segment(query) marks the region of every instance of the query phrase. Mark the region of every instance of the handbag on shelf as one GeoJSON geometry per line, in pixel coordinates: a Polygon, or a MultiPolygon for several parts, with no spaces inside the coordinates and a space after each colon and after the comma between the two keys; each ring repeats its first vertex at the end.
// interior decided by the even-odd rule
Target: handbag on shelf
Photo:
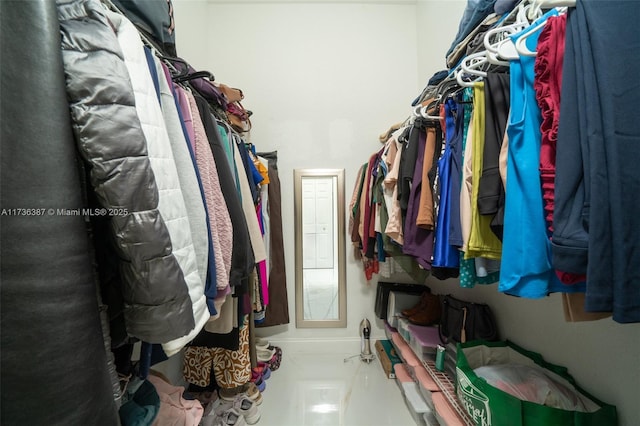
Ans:
{"type": "Polygon", "coordinates": [[[221,83],[216,85],[222,92],[226,98],[228,103],[238,102],[244,99],[244,96],[242,90],[237,88],[233,88],[221,83]]]}
{"type": "Polygon", "coordinates": [[[240,101],[236,101],[231,103],[227,104],[227,117],[231,126],[238,132],[241,133],[247,132],[251,130],[251,124],[250,117],[253,112],[245,110],[240,101]]]}
{"type": "Polygon", "coordinates": [[[244,99],[243,91],[237,88],[233,88],[221,83],[218,84],[216,84],[217,89],[221,92],[226,100],[226,115],[229,123],[237,132],[242,133],[247,132],[251,130],[251,124],[250,117],[253,113],[245,109],[242,105],[240,101],[244,99]]]}
{"type": "Polygon", "coordinates": [[[491,309],[488,305],[480,303],[476,303],[459,300],[450,295],[446,295],[443,300],[441,321],[439,329],[442,342],[446,344],[450,341],[454,341],[458,343],[464,343],[468,341],[483,339],[481,340],[492,341],[498,340],[498,332],[495,318],[491,309]]]}

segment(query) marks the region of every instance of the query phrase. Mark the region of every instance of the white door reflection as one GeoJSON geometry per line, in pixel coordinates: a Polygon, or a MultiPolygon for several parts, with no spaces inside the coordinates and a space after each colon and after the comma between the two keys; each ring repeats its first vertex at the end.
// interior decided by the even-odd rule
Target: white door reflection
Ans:
{"type": "Polygon", "coordinates": [[[335,207],[334,196],[337,191],[337,177],[302,177],[303,246],[304,320],[338,320],[338,252],[335,248],[336,235],[337,211],[335,207]]]}
{"type": "Polygon", "coordinates": [[[296,327],[346,327],[346,301],[345,220],[344,169],[295,169],[294,176],[296,254],[295,268],[296,280],[296,327]]]}

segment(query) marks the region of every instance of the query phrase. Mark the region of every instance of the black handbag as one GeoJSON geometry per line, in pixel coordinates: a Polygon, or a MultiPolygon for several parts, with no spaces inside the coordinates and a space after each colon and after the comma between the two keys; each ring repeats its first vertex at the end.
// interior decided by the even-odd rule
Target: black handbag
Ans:
{"type": "Polygon", "coordinates": [[[450,341],[462,343],[473,340],[482,340],[493,341],[498,340],[498,331],[494,315],[489,306],[485,304],[468,302],[457,299],[450,295],[446,295],[443,300],[441,323],[439,328],[441,341],[446,344],[450,341]]]}

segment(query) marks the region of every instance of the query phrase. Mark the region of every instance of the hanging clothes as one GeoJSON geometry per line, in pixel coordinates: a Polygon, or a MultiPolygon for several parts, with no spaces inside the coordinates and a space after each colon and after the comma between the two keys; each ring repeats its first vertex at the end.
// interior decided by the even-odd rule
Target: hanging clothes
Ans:
{"type": "Polygon", "coordinates": [[[449,215],[448,244],[458,249],[463,246],[463,242],[460,215],[460,198],[462,171],[462,158],[465,115],[466,106],[460,94],[455,101],[455,107],[450,107],[449,110],[454,123],[452,130],[447,130],[448,149],[450,150],[450,170],[449,177],[450,195],[448,200],[449,208],[449,215]],[[449,133],[452,133],[450,140],[449,133]]]}
{"type": "Polygon", "coordinates": [[[459,189],[459,177],[455,189],[451,182],[453,154],[453,150],[452,145],[456,136],[455,131],[455,117],[458,112],[457,104],[453,99],[449,99],[444,103],[446,126],[446,143],[444,152],[438,163],[438,172],[440,180],[440,200],[437,218],[437,224],[435,228],[435,234],[433,267],[459,268],[459,253],[457,247],[450,246],[450,221],[457,219],[451,213],[451,200],[456,197],[459,201],[458,193],[459,189]]]}
{"type": "Polygon", "coordinates": [[[200,280],[194,247],[190,232],[189,221],[169,137],[167,133],[154,82],[151,75],[144,49],[137,30],[123,15],[108,11],[106,13],[115,28],[118,42],[123,52],[124,60],[133,89],[136,108],[147,144],[151,167],[158,182],[159,191],[158,208],[167,225],[173,250],[184,276],[192,302],[195,326],[186,336],[171,344],[171,349],[176,352],[190,340],[197,335],[208,319],[209,315],[204,294],[204,284],[200,280]]]}
{"type": "Polygon", "coordinates": [[[235,173],[230,168],[220,137],[217,125],[210,111],[206,100],[199,96],[195,96],[196,104],[204,127],[217,169],[222,194],[225,200],[232,225],[232,247],[231,267],[229,275],[229,284],[233,287],[240,285],[248,278],[249,272],[254,268],[254,258],[250,245],[247,225],[236,187],[235,173]]]}
{"type": "MultiPolygon", "coordinates": [[[[232,266],[232,253],[233,229],[228,207],[223,195],[215,159],[212,153],[204,126],[194,96],[189,92],[185,92],[186,104],[184,108],[188,110],[192,118],[194,140],[193,140],[195,160],[201,177],[201,183],[208,214],[209,234],[211,245],[209,257],[209,265],[213,264],[216,278],[216,288],[219,295],[214,300],[214,309],[218,313],[221,304],[229,290],[230,282],[230,274],[232,266]]],[[[210,313],[214,315],[210,308],[210,313]]]]}
{"type": "MultiPolygon", "coordinates": [[[[215,296],[215,291],[211,293],[210,288],[215,289],[216,282],[206,282],[208,275],[209,236],[204,205],[190,152],[183,132],[174,97],[159,59],[155,58],[148,49],[145,49],[148,63],[156,69],[158,95],[160,99],[160,104],[175,163],[179,181],[184,201],[200,280],[199,285],[190,291],[194,312],[207,312],[198,316],[202,323],[197,322],[194,332],[180,339],[163,344],[163,350],[168,357],[176,353],[197,335],[209,318],[211,312],[208,306],[215,296]]],[[[219,268],[224,272],[224,265],[219,268]]]]}
{"type": "Polygon", "coordinates": [[[66,72],[71,76],[67,89],[78,139],[83,141],[78,147],[83,156],[91,165],[93,188],[105,208],[121,208],[129,211],[127,215],[112,217],[111,231],[119,251],[124,286],[121,290],[124,301],[124,317],[128,334],[149,342],[165,342],[187,335],[195,326],[188,290],[179,261],[171,254],[172,241],[163,217],[158,209],[158,188],[147,151],[147,143],[135,107],[134,94],[119,44],[110,21],[103,12],[92,12],[102,8],[94,2],[77,2],[83,5],[73,14],[71,6],[61,9],[61,22],[69,28],[68,34],[75,35],[63,44],[63,56],[66,72]],[[100,113],[86,113],[101,110],[102,104],[93,104],[97,98],[88,98],[82,88],[90,86],[80,82],[86,79],[99,83],[98,93],[110,93],[109,105],[113,106],[117,120],[97,122],[95,117],[101,117],[100,113]],[[98,52],[102,52],[112,60],[113,73],[111,79],[104,79],[98,52]],[[74,27],[81,9],[92,13],[92,18],[83,29],[74,27]],[[110,146],[109,157],[102,156],[103,146],[110,146]],[[102,34],[99,41],[92,39],[95,34],[102,34]],[[96,54],[87,55],[88,49],[96,54]],[[78,57],[87,57],[82,62],[78,57]],[[134,193],[128,188],[136,188],[134,193]],[[138,216],[141,220],[131,220],[138,216]]]}
{"type": "Polygon", "coordinates": [[[267,186],[268,192],[268,201],[270,236],[269,240],[270,248],[270,257],[268,279],[269,303],[265,312],[265,320],[255,326],[262,327],[289,324],[289,314],[284,250],[281,205],[281,189],[277,166],[277,151],[271,152],[259,152],[258,155],[268,161],[269,186],[267,186]]]}
{"type": "Polygon", "coordinates": [[[496,271],[490,272],[485,276],[478,276],[476,270],[476,262],[481,263],[483,258],[466,258],[465,253],[467,244],[471,230],[471,197],[473,185],[473,158],[472,151],[473,145],[472,141],[473,117],[473,96],[474,90],[471,88],[466,88],[463,92],[463,102],[466,102],[463,119],[462,146],[461,162],[462,166],[462,181],[460,195],[460,214],[462,245],[460,264],[460,286],[463,288],[469,288],[473,287],[477,284],[492,284],[498,281],[500,273],[496,271]]]}
{"type": "Polygon", "coordinates": [[[618,1],[603,2],[579,0],[568,15],[564,66],[562,81],[562,99],[557,147],[553,248],[556,267],[562,271],[584,273],[586,265],[587,287],[585,306],[587,311],[613,311],[613,320],[623,323],[640,321],[640,280],[637,266],[640,261],[640,218],[636,194],[640,186],[637,170],[640,159],[640,122],[637,118],[636,109],[638,89],[629,87],[630,78],[640,73],[640,61],[635,53],[640,45],[640,34],[633,30],[640,8],[638,2],[618,1]],[[566,162],[562,155],[570,155],[575,164],[565,171],[566,162]],[[579,170],[584,179],[573,179],[579,170]],[[576,185],[573,194],[569,192],[569,185],[576,185]]]}
{"type": "Polygon", "coordinates": [[[504,189],[499,171],[499,158],[508,118],[510,108],[509,75],[505,73],[488,72],[485,78],[485,111],[486,115],[485,138],[483,157],[483,166],[479,182],[478,201],[478,210],[480,214],[492,217],[490,227],[493,233],[502,241],[505,196],[504,189]]]}
{"type": "MultiPolygon", "coordinates": [[[[555,274],[551,261],[551,247],[545,224],[539,171],[541,138],[540,133],[540,112],[535,97],[535,92],[533,87],[535,58],[526,56],[511,61],[511,112],[508,130],[509,138],[505,216],[505,226],[499,290],[509,294],[532,298],[546,297],[550,292],[575,291],[584,290],[584,285],[566,286],[561,283],[555,274]]],[[[529,30],[526,41],[528,49],[535,49],[541,26],[533,30],[529,30]]],[[[557,15],[558,11],[554,9],[541,17],[538,21],[557,15]]],[[[515,43],[523,33],[511,36],[515,43]]]]}
{"type": "Polygon", "coordinates": [[[477,82],[474,86],[474,96],[472,138],[473,168],[472,172],[471,199],[471,228],[465,254],[465,258],[478,257],[485,257],[490,259],[499,260],[502,253],[502,245],[500,241],[490,229],[491,217],[481,215],[478,209],[478,203],[479,185],[483,164],[484,143],[485,133],[484,129],[485,121],[484,82],[477,82]]]}
{"type": "Polygon", "coordinates": [[[427,137],[424,127],[426,123],[416,120],[411,131],[410,144],[416,147],[416,159],[408,202],[407,211],[404,227],[404,244],[402,248],[404,254],[413,256],[420,266],[426,270],[430,270],[431,266],[433,251],[433,231],[416,226],[420,197],[420,193],[423,189],[430,191],[429,182],[422,182],[422,176],[423,164],[425,160],[425,152],[430,153],[428,161],[432,160],[434,150],[433,141],[429,149],[426,149],[427,137]]]}

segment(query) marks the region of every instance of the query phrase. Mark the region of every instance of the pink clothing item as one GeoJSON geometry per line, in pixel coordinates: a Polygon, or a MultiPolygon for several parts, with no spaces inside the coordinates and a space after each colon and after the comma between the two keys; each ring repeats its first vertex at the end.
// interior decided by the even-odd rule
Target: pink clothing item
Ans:
{"type": "Polygon", "coordinates": [[[456,411],[447,398],[443,392],[432,392],[432,399],[434,407],[439,417],[443,419],[446,425],[451,426],[464,426],[467,424],[464,420],[456,411]]]}
{"type": "Polygon", "coordinates": [[[397,141],[397,137],[404,131],[404,128],[393,134],[391,141],[396,147],[392,165],[389,170],[390,170],[385,179],[384,183],[387,188],[392,188],[391,204],[387,206],[389,217],[385,231],[387,236],[402,246],[404,243],[404,238],[402,222],[402,214],[400,204],[397,195],[397,180],[399,172],[399,168],[402,155],[402,143],[397,141]]]}
{"type": "Polygon", "coordinates": [[[365,181],[365,185],[363,189],[365,204],[360,206],[364,209],[364,216],[362,224],[363,233],[362,234],[362,249],[363,253],[367,253],[370,243],[370,238],[375,238],[374,223],[374,215],[375,211],[372,207],[372,198],[371,190],[373,185],[372,174],[374,167],[377,163],[378,158],[382,153],[382,149],[371,156],[369,160],[369,164],[365,181]]]}
{"type": "Polygon", "coordinates": [[[187,91],[179,85],[174,84],[174,88],[176,96],[177,101],[181,111],[182,117],[187,133],[189,137],[189,141],[192,151],[195,151],[195,137],[192,111],[187,96],[187,91]]]}
{"type": "Polygon", "coordinates": [[[414,369],[414,373],[418,382],[422,388],[431,392],[437,392],[441,390],[434,380],[425,368],[421,364],[414,369]]]}
{"type": "Polygon", "coordinates": [[[147,379],[153,384],[160,398],[160,408],[157,416],[152,426],[197,426],[202,418],[204,410],[201,404],[198,400],[187,400],[183,398],[184,388],[171,385],[155,375],[149,375],[147,379]]]}
{"type": "Polygon", "coordinates": [[[208,141],[202,121],[199,115],[195,99],[191,93],[186,93],[192,114],[194,127],[195,155],[207,207],[216,268],[216,288],[221,289],[229,288],[229,275],[231,268],[231,261],[233,238],[233,229],[227,206],[221,190],[216,164],[208,141]]]}
{"type": "MultiPolygon", "coordinates": [[[[260,288],[262,299],[263,309],[266,309],[266,307],[269,303],[268,278],[267,267],[267,261],[263,260],[257,263],[257,270],[261,287],[260,288]]],[[[258,203],[256,209],[258,217],[259,218],[262,208],[262,204],[258,203]]],[[[262,232],[264,236],[264,229],[262,220],[258,220],[261,232],[262,232]]]]}
{"type": "Polygon", "coordinates": [[[395,375],[396,375],[397,380],[403,383],[411,383],[414,381],[411,377],[404,364],[400,363],[398,363],[393,366],[395,375]]]}
{"type": "Polygon", "coordinates": [[[554,187],[557,137],[560,109],[560,101],[565,39],[566,15],[550,16],[540,34],[537,48],[538,52],[535,62],[535,77],[534,86],[536,93],[536,98],[542,115],[541,132],[540,169],[545,216],[549,231],[553,231],[552,226],[554,202],[554,187]]]}

